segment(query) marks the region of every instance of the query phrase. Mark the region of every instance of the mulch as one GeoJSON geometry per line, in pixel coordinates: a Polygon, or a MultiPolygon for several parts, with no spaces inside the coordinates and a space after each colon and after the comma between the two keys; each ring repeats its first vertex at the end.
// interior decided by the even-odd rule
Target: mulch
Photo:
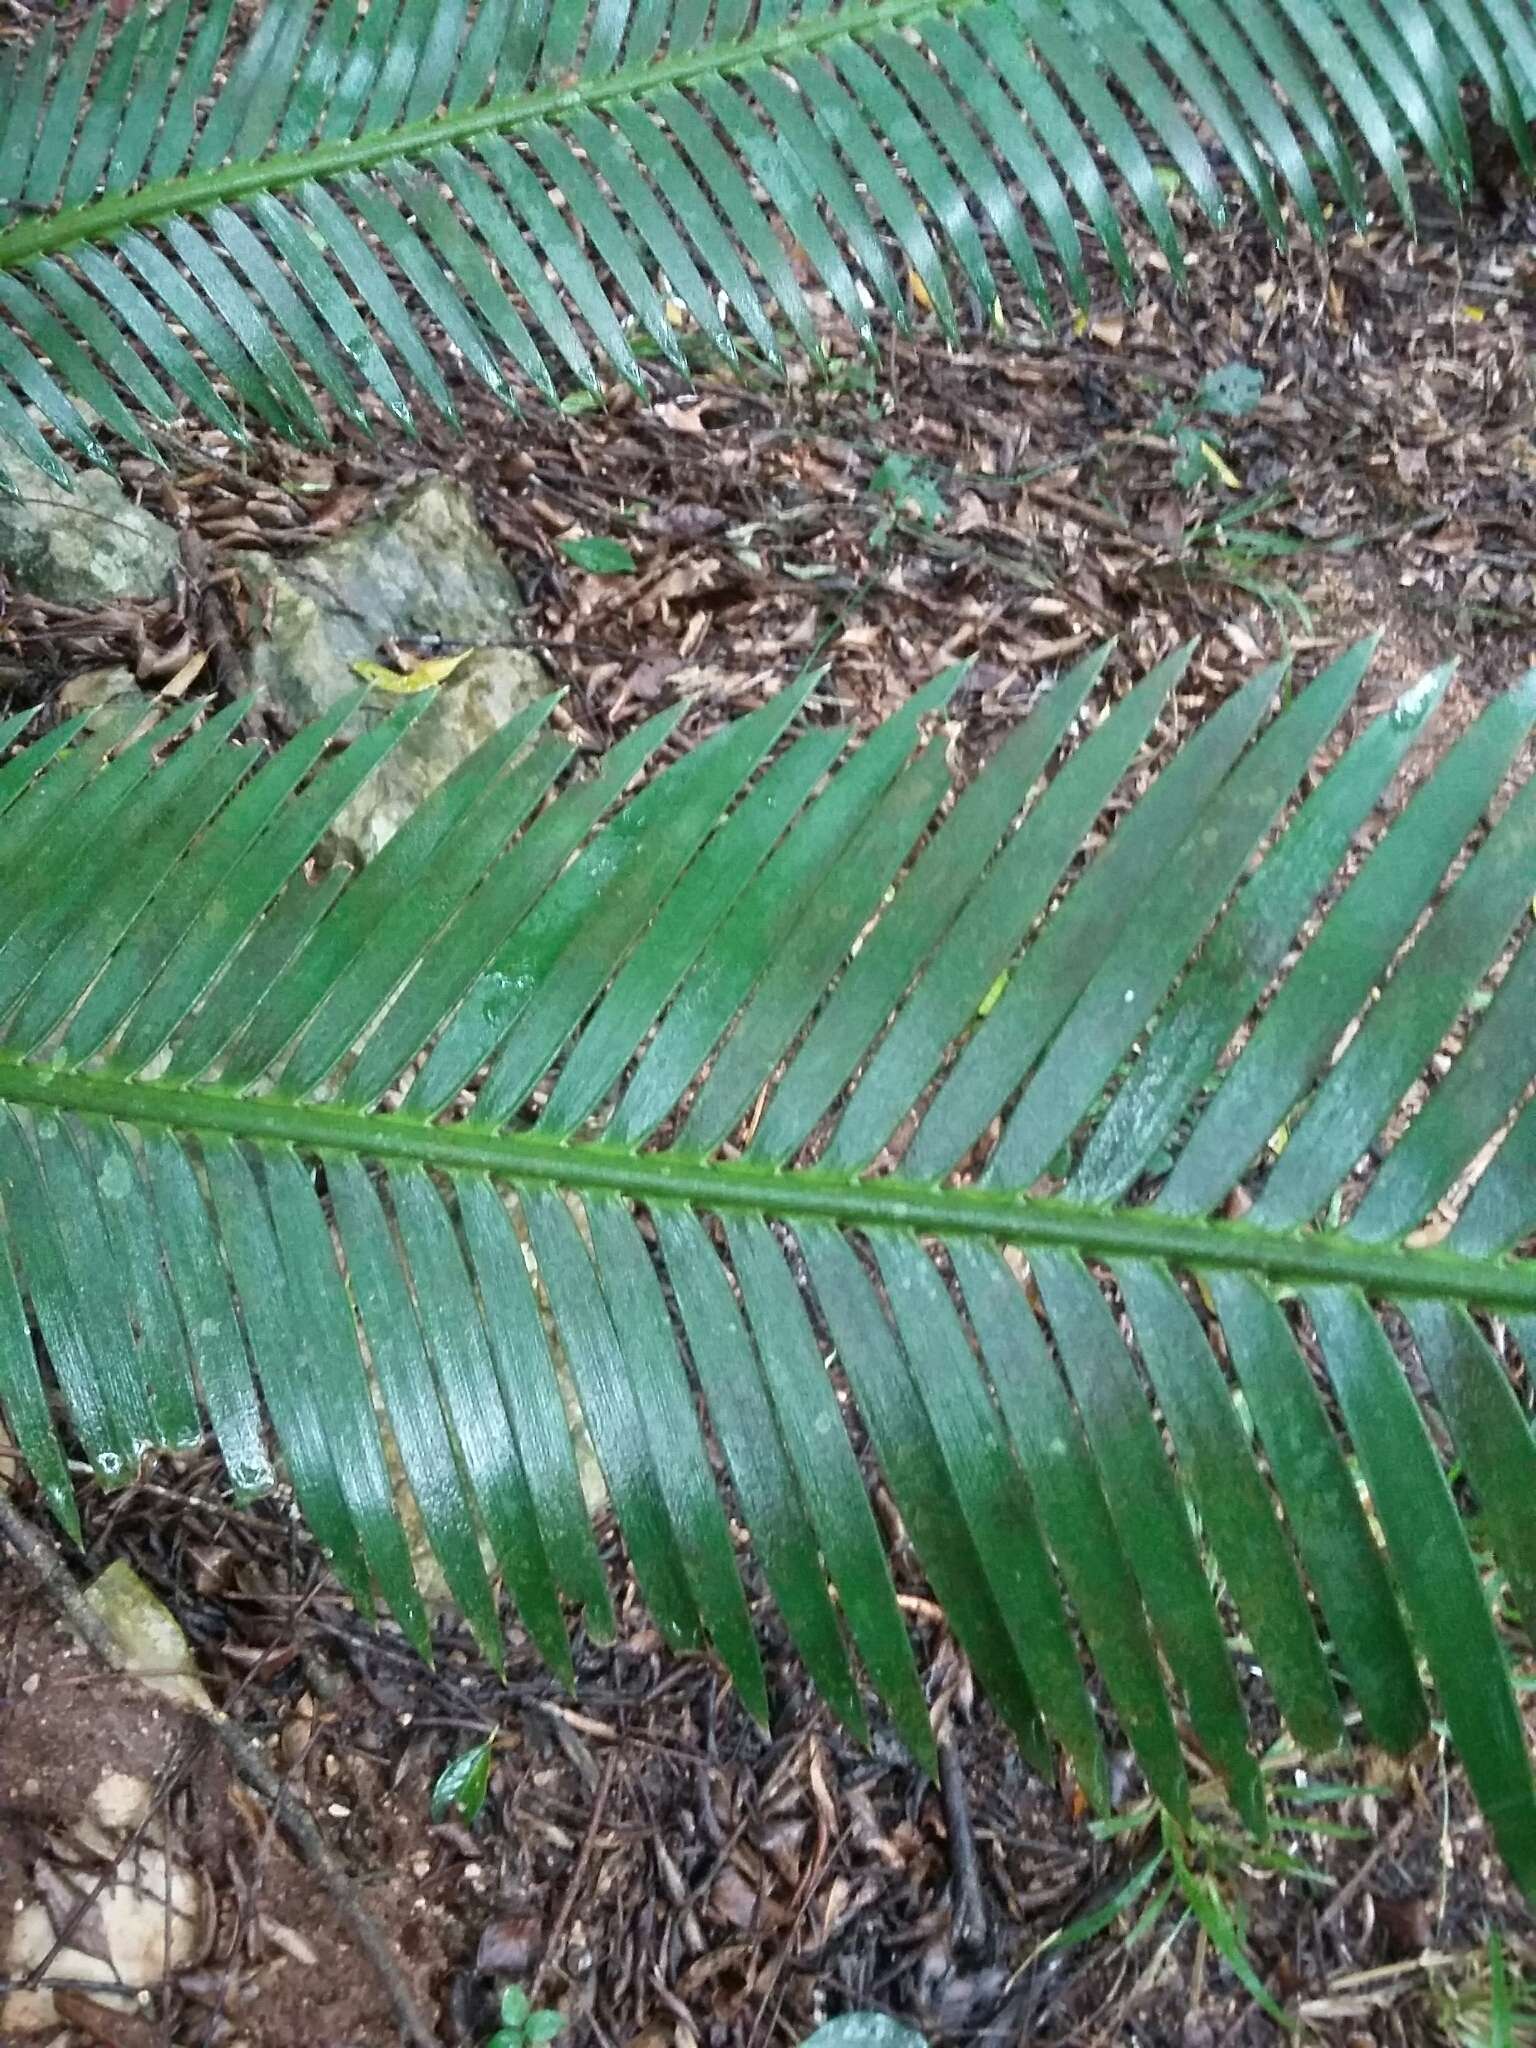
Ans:
{"type": "MultiPolygon", "coordinates": [[[[515,1981],[566,2015],[572,2048],[751,2048],[802,2041],[823,2017],[853,2008],[889,2012],[938,2041],[1179,2044],[1179,2048],[1256,2048],[1276,2031],[1176,1906],[1133,1947],[1123,1920],[1094,1939],[1051,1953],[1050,1937],[1110,1901],[1157,1845],[1130,1762],[1116,1756],[1117,1792],[1133,1824],[1102,1840],[1069,1778],[1047,1783],[1029,1769],[975,1687],[902,1542],[895,1571],[951,1771],[934,1786],[882,1729],[868,1754],[853,1745],[803,1683],[759,1583],[748,1573],[774,1697],[771,1730],[757,1728],[709,1660],[670,1658],[631,1593],[621,1601],[618,1641],[607,1649],[576,1639],[577,1692],[565,1697],[510,1620],[505,1680],[488,1670],[466,1633],[440,1617],[430,1670],[391,1628],[361,1623],[281,1503],[230,1510],[211,1456],[86,1505],[88,1568],[126,1557],[182,1622],[204,1678],[320,1822],[445,2041],[482,2041],[501,1986],[515,1981]],[[447,1762],[488,1737],[497,1744],[489,1797],[476,1821],[427,1821],[432,1785],[447,1762]]],[[[1248,1959],[1279,2000],[1306,2003],[1310,2037],[1345,2047],[1443,2041],[1445,1989],[1478,1972],[1488,1925],[1503,1927],[1516,1960],[1531,1951],[1532,1922],[1505,1882],[1460,1777],[1436,1743],[1407,1763],[1363,1754],[1328,1770],[1327,1800],[1307,1810],[1340,1832],[1332,1838],[1277,1829],[1267,1849],[1304,1859],[1317,1881],[1280,1880],[1238,1836],[1209,1862],[1245,1932],[1248,1959]]],[[[219,1907],[212,1948],[115,2047],[377,2043],[395,2038],[387,2005],[308,1874],[192,1725],[173,1736],[153,1776],[178,1848],[209,1876],[219,1907]]],[[[0,1905],[17,1886],[30,1833],[69,1818],[104,1766],[149,1768],[131,1742],[138,1701],[106,1673],[85,1671],[37,1601],[12,1583],[0,1600],[6,1651],[0,1709],[11,1858],[0,1853],[0,1905]]],[[[1294,1756],[1271,1773],[1277,1796],[1315,1783],[1294,1756]]],[[[1198,1749],[1189,1749],[1213,1824],[1221,1813],[1198,1749]]],[[[624,1563],[610,1540],[606,1559],[621,1586],[624,1563]]]]}
{"type": "MultiPolygon", "coordinates": [[[[1457,223],[1426,193],[1418,243],[1391,226],[1281,256],[1251,221],[1198,237],[1184,293],[1139,249],[1150,288],[1128,312],[1102,277],[1093,315],[1051,338],[1020,314],[1015,347],[949,346],[923,319],[870,370],[845,346],[831,381],[655,373],[651,408],[618,390],[605,410],[504,415],[461,388],[465,432],[301,452],[266,439],[241,452],[188,425],[163,472],[125,461],[132,487],[186,535],[187,576],[169,601],[85,613],[0,591],[0,698],[47,705],[79,670],[126,660],[146,683],[236,690],[242,641],[259,627],[239,578],[241,549],[301,550],[363,515],[381,488],[430,468],[464,477],[527,594],[526,629],[595,749],[662,704],[687,699],[680,745],[767,696],[806,661],[823,661],[844,716],[872,723],[945,662],[974,659],[953,730],[962,769],[1076,651],[1118,635],[1112,690],[1189,637],[1200,646],[1174,717],[1192,721],[1257,665],[1290,652],[1304,674],[1367,630],[1382,633],[1384,674],[1403,683],[1455,652],[1454,723],[1536,655],[1536,208],[1512,205],[1457,223]],[[1246,419],[1206,422],[1225,472],[1180,485],[1166,408],[1190,406],[1206,374],[1237,362],[1263,373],[1264,396],[1246,419]],[[637,568],[622,579],[581,573],[558,542],[592,533],[624,539],[637,568]]],[[[889,2011],[940,2040],[1242,2048],[1277,2034],[1195,1922],[1172,1905],[1131,1945],[1128,1916],[1074,1948],[1042,1950],[1060,1928],[1106,1904],[1157,1846],[1152,1817],[1101,1839],[1072,1784],[1036,1777],[977,1693],[903,1542],[894,1566],[952,1768],[931,1786],[884,1732],[862,1753],[806,1691],[758,1588],[775,1723],[756,1729],[709,1660],[670,1658],[629,1592],[613,1647],[577,1643],[578,1693],[564,1698],[511,1623],[505,1681],[445,1619],[433,1668],[351,1613],[283,1500],[232,1509],[215,1460],[166,1461],[111,1499],[83,1493],[89,1569],[125,1556],[168,1603],[193,1643],[204,1678],[306,1798],[448,2041],[484,2040],[499,1985],[517,1981],[568,2014],[571,2048],[784,2048],[850,2006],[889,2011]],[[489,1800],[475,1823],[428,1821],[431,1786],[447,1761],[490,1733],[498,1744],[489,1800]]],[[[1209,1852],[1260,1979],[1338,2048],[1449,2040],[1448,1990],[1485,1997],[1487,1929],[1504,1928],[1516,1961],[1536,1962],[1532,1922],[1505,1886],[1459,1772],[1436,1746],[1403,1764],[1366,1754],[1329,1768],[1331,1836],[1276,1833],[1318,1876],[1300,1880],[1213,1836],[1209,1852]]],[[[390,2041],[389,2011],[306,1874],[224,1772],[183,1767],[165,1801],[220,1899],[215,1959],[120,2030],[119,2048],[390,2041]]],[[[23,1778],[62,1802],[78,1759],[110,1740],[118,1693],[74,1669],[40,1605],[13,1579],[0,1593],[0,1885],[16,1882],[23,1778]]],[[[1276,1765],[1277,1789],[1306,1783],[1295,1759],[1276,1765]]]]}
{"type": "Polygon", "coordinates": [[[241,549],[300,550],[345,528],[391,483],[432,468],[463,477],[527,592],[526,637],[570,692],[569,707],[599,746],[662,702],[689,701],[682,741],[769,693],[807,659],[826,660],[845,715],[873,721],[947,661],[975,660],[966,698],[975,738],[1012,717],[1067,656],[1114,635],[1127,676],[1191,637],[1201,644],[1190,688],[1211,698],[1258,662],[1290,652],[1303,664],[1373,628],[1384,633],[1383,667],[1406,681],[1453,649],[1472,693],[1503,686],[1529,657],[1536,604],[1536,270],[1530,202],[1457,224],[1428,193],[1417,244],[1395,226],[1279,253],[1259,225],[1197,235],[1182,293],[1151,246],[1133,248],[1149,287],[1129,311],[1102,275],[1094,314],[1049,337],[1026,307],[1012,307],[1014,346],[947,347],[929,314],[869,365],[828,319],[835,361],[828,381],[793,363],[786,381],[701,364],[691,387],[656,363],[651,406],[620,385],[605,408],[560,412],[533,401],[517,420],[461,380],[461,436],[426,418],[419,443],[387,431],[371,445],[339,421],[336,447],[312,454],[263,435],[244,451],[192,426],[166,441],[167,472],[127,453],[122,474],[188,537],[188,577],[171,601],[82,613],[0,589],[0,689],[17,701],[42,698],[79,669],[126,660],[147,684],[163,683],[205,651],[220,690],[237,688],[239,640],[258,628],[237,575],[241,549]],[[1265,379],[1257,410],[1235,422],[1194,415],[1222,465],[1191,487],[1179,484],[1169,418],[1194,404],[1203,378],[1239,363],[1265,379]],[[636,573],[602,577],[573,568],[558,543],[590,533],[624,540],[636,573]]]}

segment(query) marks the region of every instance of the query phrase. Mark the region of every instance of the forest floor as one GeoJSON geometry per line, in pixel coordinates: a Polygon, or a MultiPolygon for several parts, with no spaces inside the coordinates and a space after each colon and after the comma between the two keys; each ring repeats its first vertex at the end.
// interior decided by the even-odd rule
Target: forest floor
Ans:
{"type": "MultiPolygon", "coordinates": [[[[235,574],[241,546],[296,550],[345,527],[388,482],[430,468],[463,477],[527,594],[526,630],[596,748],[661,702],[689,699],[682,744],[820,659],[849,717],[871,723],[946,661],[975,658],[951,731],[961,765],[983,752],[1070,655],[1117,634],[1111,693],[1186,637],[1201,643],[1161,748],[1260,662],[1290,652],[1302,677],[1366,631],[1384,635],[1376,702],[1454,654],[1449,727],[1536,660],[1536,210],[1487,208],[1459,225],[1426,193],[1418,243],[1389,227],[1281,258],[1252,223],[1198,235],[1184,292],[1139,248],[1151,286],[1128,312],[1102,277],[1095,316],[1052,338],[948,348],[930,318],[871,367],[844,354],[828,379],[655,371],[657,402],[505,416],[464,390],[465,434],[305,453],[265,439],[241,454],[189,427],[167,473],[123,463],[146,503],[208,546],[173,599],[88,614],[6,593],[0,635],[10,699],[46,702],[79,670],[124,659],[151,685],[209,655],[200,688],[230,688],[251,618],[235,574]],[[1264,379],[1255,409],[1233,420],[1201,412],[1202,379],[1236,364],[1264,379]],[[637,573],[605,578],[574,570],[555,544],[576,532],[623,539],[637,573]],[[1188,423],[1212,452],[1200,481],[1180,483],[1172,430],[1188,423]]],[[[1233,2048],[1282,2036],[1159,1866],[1124,1911],[1115,1902],[1161,1852],[1153,1815],[1096,1830],[1073,1786],[1034,1775],[979,1697],[904,1546],[896,1567],[949,1762],[933,1787],[883,1735],[868,1754],[849,1744],[783,1656],[772,1656],[773,1733],[756,1729],[709,1661],[671,1659],[630,1596],[613,1647],[578,1644],[579,1692],[564,1698],[513,1628],[504,1681],[445,1620],[435,1670],[350,1612],[282,1499],[235,1510],[214,1460],[163,1464],[106,1500],[82,1491],[87,1573],[127,1558],[178,1618],[204,1683],[306,1801],[445,2043],[485,2039],[497,1986],[515,1981],[568,2015],[570,2048],[786,2048],[850,2005],[887,2010],[939,2041],[1233,2048]],[[494,1734],[496,1767],[478,1820],[429,1821],[431,1787],[450,1758],[494,1734]]],[[[0,1583],[0,1913],[9,1921],[25,1866],[78,1824],[106,1769],[152,1786],[135,1834],[194,1864],[207,1893],[205,1942],[162,1997],[112,2017],[66,1989],[57,2039],[127,2048],[373,2048],[396,2038],[387,2000],[322,1893],[199,1723],[96,1668],[11,1568],[0,1583]]],[[[1269,1763],[1283,1818],[1264,1853],[1228,1834],[1215,1796],[1197,1873],[1239,1930],[1245,1969],[1312,2039],[1336,2044],[1492,2042],[1489,1930],[1500,1929],[1517,1984],[1536,1985],[1536,1925],[1505,1886],[1460,1774],[1437,1744],[1405,1763],[1357,1752],[1320,1787],[1282,1750],[1269,1763]]]]}

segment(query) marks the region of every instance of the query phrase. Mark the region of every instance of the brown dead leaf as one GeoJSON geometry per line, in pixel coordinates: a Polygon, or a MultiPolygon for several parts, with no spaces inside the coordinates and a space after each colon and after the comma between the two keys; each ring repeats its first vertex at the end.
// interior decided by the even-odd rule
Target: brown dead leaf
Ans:
{"type": "Polygon", "coordinates": [[[1394,445],[1393,454],[1394,467],[1399,480],[1405,483],[1412,483],[1422,479],[1428,474],[1428,451],[1421,446],[1394,445]]]}
{"type": "Polygon", "coordinates": [[[678,432],[696,436],[704,435],[708,431],[699,406],[675,401],[665,401],[653,407],[653,414],[667,426],[678,432]]]}
{"type": "Polygon", "coordinates": [[[761,1931],[781,1923],[782,1913],[730,1863],[717,1876],[709,1894],[709,1909],[713,1917],[743,1932],[761,1931]]]}

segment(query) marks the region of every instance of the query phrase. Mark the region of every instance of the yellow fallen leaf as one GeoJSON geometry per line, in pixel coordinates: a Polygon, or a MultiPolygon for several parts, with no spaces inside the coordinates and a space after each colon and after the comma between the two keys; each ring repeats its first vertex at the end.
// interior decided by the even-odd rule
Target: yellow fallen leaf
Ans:
{"type": "Polygon", "coordinates": [[[1453,1226],[1452,1220],[1443,1216],[1436,1216],[1422,1227],[1407,1234],[1403,1241],[1406,1246],[1416,1250],[1429,1249],[1442,1243],[1449,1235],[1453,1226]]]}
{"type": "Polygon", "coordinates": [[[1486,317],[1485,308],[1469,305],[1462,308],[1462,316],[1464,320],[1476,323],[1482,323],[1486,317]]]}
{"type": "Polygon", "coordinates": [[[919,274],[915,269],[909,269],[909,285],[914,298],[920,307],[926,311],[932,311],[934,303],[928,288],[919,274]]]}
{"type": "Polygon", "coordinates": [[[207,665],[209,651],[205,648],[197,651],[182,665],[162,688],[159,694],[162,699],[179,699],[207,665]]]}
{"type": "Polygon", "coordinates": [[[988,1016],[1007,988],[1010,976],[1006,970],[998,976],[982,998],[977,1009],[978,1018],[983,1019],[988,1016]]]}
{"type": "Polygon", "coordinates": [[[1208,465],[1226,487],[1234,491],[1241,490],[1241,481],[1209,441],[1201,441],[1202,454],[1208,465]]]}
{"type": "Polygon", "coordinates": [[[370,660],[356,660],[352,665],[354,673],[377,688],[391,694],[411,694],[440,685],[465,661],[472,650],[466,650],[457,654],[425,659],[402,672],[370,660]]]}

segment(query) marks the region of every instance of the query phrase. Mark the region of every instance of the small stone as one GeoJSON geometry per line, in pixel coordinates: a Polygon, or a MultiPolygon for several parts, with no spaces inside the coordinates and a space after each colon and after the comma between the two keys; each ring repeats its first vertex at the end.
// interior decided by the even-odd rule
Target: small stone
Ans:
{"type": "Polygon", "coordinates": [[[111,1634],[121,1654],[123,1669],[141,1677],[146,1687],[177,1706],[211,1716],[214,1707],[198,1676],[191,1648],[174,1617],[124,1559],[115,1560],[85,1591],[84,1598],[111,1634]]]}
{"type": "Polygon", "coordinates": [[[137,1827],[149,1813],[153,1790],[146,1780],[120,1771],[110,1771],[99,1781],[90,1797],[91,1810],[103,1827],[127,1831],[137,1827]]]}
{"type": "MultiPolygon", "coordinates": [[[[394,494],[375,518],[304,554],[281,560],[249,552],[241,563],[265,627],[248,652],[252,685],[279,723],[290,731],[323,714],[360,685],[353,663],[379,660],[391,642],[407,647],[475,650],[436,690],[434,702],[338,818],[327,841],[333,855],[354,865],[376,855],[426,796],[487,737],[550,688],[537,658],[508,644],[522,608],[516,581],[478,521],[471,492],[451,479],[430,476],[394,494]]],[[[401,700],[377,691],[340,732],[352,740],[390,715],[401,700]]]]}
{"type": "Polygon", "coordinates": [[[47,601],[89,608],[125,598],[151,598],[164,592],[182,556],[176,531],[135,502],[105,473],[92,470],[78,475],[69,491],[36,470],[17,479],[18,498],[0,497],[0,564],[20,590],[47,601]]]}
{"type": "Polygon", "coordinates": [[[544,1927],[541,1918],[531,1914],[509,1914],[489,1922],[481,1934],[476,1957],[476,1970],[488,1974],[521,1977],[533,1967],[541,1955],[544,1943],[544,1927]]]}
{"type": "Polygon", "coordinates": [[[76,676],[61,686],[56,699],[56,709],[62,720],[132,698],[139,698],[148,710],[150,700],[140,688],[130,670],[122,665],[92,669],[76,676]]]}
{"type": "MultiPolygon", "coordinates": [[[[487,738],[548,690],[548,679],[536,658],[526,652],[489,646],[474,651],[434,693],[435,699],[408,733],[374,771],[360,791],[339,813],[328,837],[335,853],[355,866],[376,856],[429,794],[487,738]]],[[[401,700],[380,700],[380,719],[401,700]]]]}

